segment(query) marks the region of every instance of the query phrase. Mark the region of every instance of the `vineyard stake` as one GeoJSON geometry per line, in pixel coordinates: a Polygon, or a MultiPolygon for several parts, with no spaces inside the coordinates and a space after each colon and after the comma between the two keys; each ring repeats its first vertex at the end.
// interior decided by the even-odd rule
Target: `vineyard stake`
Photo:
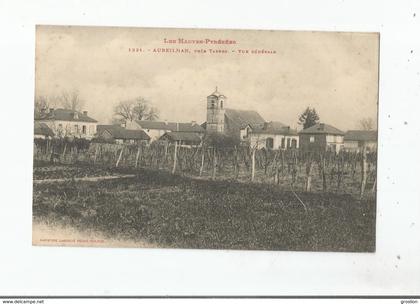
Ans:
{"type": "Polygon", "coordinates": [[[175,174],[176,170],[177,162],[177,152],[178,146],[177,141],[175,141],[174,154],[174,158],[173,165],[172,174],[175,174]]]}
{"type": "Polygon", "coordinates": [[[116,166],[117,168],[122,157],[123,149],[124,151],[124,147],[123,145],[119,155],[118,159],[116,163],[116,166]]]}

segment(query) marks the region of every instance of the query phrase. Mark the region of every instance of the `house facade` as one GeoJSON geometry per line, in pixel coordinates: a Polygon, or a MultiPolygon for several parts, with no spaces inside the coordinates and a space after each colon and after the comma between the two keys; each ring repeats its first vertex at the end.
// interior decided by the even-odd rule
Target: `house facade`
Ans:
{"type": "Polygon", "coordinates": [[[49,127],[54,133],[56,137],[75,137],[79,138],[92,139],[96,133],[97,121],[89,116],[87,111],[80,112],[78,111],[66,109],[49,109],[48,112],[43,112],[34,120],[40,123],[43,123],[49,127]]]}
{"type": "Polygon", "coordinates": [[[354,130],[350,130],[345,133],[344,138],[344,148],[346,151],[357,152],[361,152],[365,146],[368,152],[372,152],[377,150],[377,131],[354,130]]]}
{"type": "Polygon", "coordinates": [[[250,145],[255,148],[260,149],[262,148],[278,150],[295,149],[299,148],[299,136],[296,130],[290,128],[279,122],[268,122],[263,125],[263,127],[255,127],[251,129],[249,135],[248,134],[250,145]]]}
{"type": "Polygon", "coordinates": [[[300,148],[304,151],[333,151],[337,153],[344,148],[344,132],[330,125],[323,123],[318,123],[318,124],[303,130],[299,132],[299,142],[300,148]]]}
{"type": "Polygon", "coordinates": [[[205,130],[193,120],[191,123],[165,122],[167,121],[149,121],[135,120],[137,121],[126,122],[126,129],[133,130],[142,130],[149,136],[151,141],[159,140],[165,133],[172,132],[180,132],[195,133],[198,135],[204,134],[205,130]]]}

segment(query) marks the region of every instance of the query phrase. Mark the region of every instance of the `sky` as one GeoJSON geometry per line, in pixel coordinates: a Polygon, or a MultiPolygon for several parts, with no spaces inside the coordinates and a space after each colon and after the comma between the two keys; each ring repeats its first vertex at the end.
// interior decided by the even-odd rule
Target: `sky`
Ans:
{"type": "Polygon", "coordinates": [[[206,120],[206,98],[216,88],[228,98],[224,106],[229,108],[258,111],[266,121],[279,121],[296,128],[299,114],[307,107],[315,107],[322,121],[343,130],[356,129],[361,118],[377,118],[379,43],[379,35],[374,33],[317,32],[242,30],[155,29],[116,27],[37,26],[36,37],[35,96],[49,96],[53,104],[56,96],[64,92],[78,91],[90,116],[104,124],[111,122],[115,105],[122,101],[142,96],[160,110],[160,120],[184,122],[196,121],[200,123],[206,120]],[[194,40],[234,40],[236,44],[195,44],[165,43],[164,39],[176,40],[180,38],[194,40]],[[153,52],[162,49],[188,49],[190,53],[153,52]],[[269,53],[252,54],[253,50],[264,50],[269,53]],[[141,48],[143,52],[132,52],[129,48],[141,48]],[[210,50],[226,51],[226,53],[209,53],[210,50]],[[206,50],[206,53],[196,53],[197,50],[206,50]],[[240,49],[249,53],[239,53],[240,49]]]}

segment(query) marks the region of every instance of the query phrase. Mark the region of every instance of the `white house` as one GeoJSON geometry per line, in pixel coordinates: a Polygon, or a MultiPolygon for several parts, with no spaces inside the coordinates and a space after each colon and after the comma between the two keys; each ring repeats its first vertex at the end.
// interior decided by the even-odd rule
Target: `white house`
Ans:
{"type": "Polygon", "coordinates": [[[47,112],[44,112],[34,119],[39,123],[43,123],[46,125],[54,132],[55,136],[60,137],[71,136],[75,137],[88,139],[92,139],[96,133],[97,121],[89,116],[87,111],[79,112],[74,110],[64,109],[51,109],[47,112]]]}
{"type": "Polygon", "coordinates": [[[346,151],[361,152],[364,146],[368,152],[377,150],[377,131],[354,130],[350,130],[345,133],[344,138],[344,148],[346,151]]]}
{"type": "Polygon", "coordinates": [[[290,127],[278,122],[273,121],[265,123],[261,126],[258,126],[251,129],[248,136],[251,147],[259,149],[265,148],[266,149],[282,150],[294,148],[299,148],[299,136],[296,130],[290,128],[290,127]]]}

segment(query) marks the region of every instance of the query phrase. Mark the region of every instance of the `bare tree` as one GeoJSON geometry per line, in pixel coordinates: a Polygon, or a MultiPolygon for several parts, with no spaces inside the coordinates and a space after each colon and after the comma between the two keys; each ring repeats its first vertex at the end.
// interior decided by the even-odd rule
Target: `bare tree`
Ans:
{"type": "Polygon", "coordinates": [[[150,107],[148,101],[142,97],[138,97],[138,98],[122,101],[117,104],[114,108],[114,121],[123,122],[131,121],[136,120],[154,120],[158,119],[159,115],[158,109],[154,107],[150,107]]]}
{"type": "Polygon", "coordinates": [[[155,107],[151,107],[147,113],[145,114],[144,118],[145,120],[149,120],[153,121],[158,119],[159,117],[159,110],[155,107]]]}
{"type": "Polygon", "coordinates": [[[70,92],[68,91],[63,91],[62,94],[57,97],[57,99],[60,104],[63,108],[72,110],[76,111],[80,111],[82,108],[84,104],[84,100],[81,99],[78,90],[74,90],[70,92]]]}
{"type": "Polygon", "coordinates": [[[136,117],[134,111],[135,104],[133,100],[125,100],[127,101],[122,101],[117,104],[114,108],[114,112],[115,120],[124,121],[131,121],[135,120],[136,117]]]}
{"type": "Polygon", "coordinates": [[[368,130],[366,131],[374,130],[375,128],[376,123],[375,122],[372,118],[364,118],[359,121],[359,127],[363,130],[368,130]]]}

